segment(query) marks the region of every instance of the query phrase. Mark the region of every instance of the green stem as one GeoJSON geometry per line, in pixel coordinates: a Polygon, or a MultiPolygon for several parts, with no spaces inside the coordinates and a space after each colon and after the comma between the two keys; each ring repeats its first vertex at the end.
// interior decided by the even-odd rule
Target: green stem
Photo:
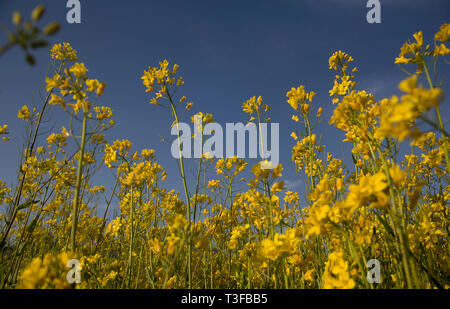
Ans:
{"type": "Polygon", "coordinates": [[[184,163],[182,153],[180,132],[178,115],[176,110],[171,96],[167,86],[166,86],[168,98],[170,103],[173,115],[174,116],[177,129],[177,137],[179,149],[180,158],[179,159],[180,163],[180,167],[186,199],[188,207],[188,214],[187,212],[188,220],[188,231],[187,235],[188,237],[188,252],[187,256],[188,262],[188,288],[191,289],[192,287],[192,275],[191,262],[192,258],[191,245],[191,206],[189,194],[187,187],[187,184],[185,174],[184,163]]]}
{"type": "Polygon", "coordinates": [[[74,253],[76,247],[75,240],[77,225],[79,208],[80,200],[80,195],[82,178],[83,162],[84,153],[85,149],[86,137],[87,124],[88,116],[88,111],[84,111],[82,128],[82,132],[80,149],[78,161],[77,173],[76,188],[74,200],[73,202],[72,221],[70,237],[70,250],[74,253]]]}
{"type": "MultiPolygon", "coordinates": [[[[444,124],[443,123],[441,114],[439,106],[435,107],[437,118],[438,118],[439,128],[441,132],[443,141],[444,150],[446,163],[447,173],[450,173],[450,162],[446,135],[444,134],[445,130],[444,124]]],[[[431,89],[434,89],[434,86],[430,76],[428,68],[426,63],[423,59],[423,63],[429,85],[431,89]]]]}
{"type": "Polygon", "coordinates": [[[203,153],[203,126],[202,124],[201,139],[201,155],[199,161],[197,175],[196,191],[195,195],[194,204],[193,221],[195,225],[196,219],[197,210],[198,196],[199,188],[201,172],[202,163],[203,153]]]}
{"type": "Polygon", "coordinates": [[[134,218],[134,203],[133,198],[134,200],[133,191],[133,185],[131,188],[130,214],[130,244],[129,248],[128,267],[128,278],[127,287],[130,288],[132,272],[132,261],[133,251],[134,231],[134,226],[133,222],[134,218]]]}

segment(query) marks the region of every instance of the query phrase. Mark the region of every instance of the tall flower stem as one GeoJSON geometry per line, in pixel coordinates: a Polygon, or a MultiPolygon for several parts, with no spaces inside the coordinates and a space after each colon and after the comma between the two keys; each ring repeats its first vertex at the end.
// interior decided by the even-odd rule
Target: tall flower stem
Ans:
{"type": "Polygon", "coordinates": [[[128,267],[128,276],[127,287],[130,288],[132,272],[132,262],[133,252],[134,232],[134,222],[133,224],[134,216],[134,189],[132,185],[131,187],[131,191],[130,212],[130,244],[129,248],[128,267]]]}
{"type": "Polygon", "coordinates": [[[83,119],[81,141],[78,162],[77,172],[76,189],[74,198],[73,203],[72,216],[72,220],[70,238],[70,250],[75,253],[76,245],[75,241],[77,225],[79,208],[80,204],[80,196],[82,180],[83,163],[83,159],[85,150],[86,138],[87,123],[88,117],[88,111],[84,110],[83,119]]]}
{"type": "MultiPolygon", "coordinates": [[[[447,142],[447,138],[445,134],[445,130],[439,106],[436,106],[435,109],[438,121],[440,131],[441,131],[443,142],[444,151],[446,163],[447,173],[450,173],[450,162],[448,148],[447,142]]],[[[434,86],[430,76],[429,71],[427,65],[425,61],[423,61],[423,63],[426,75],[429,85],[431,89],[434,89],[434,86]]]]}
{"type": "MultiPolygon", "coordinates": [[[[27,173],[23,171],[20,181],[15,197],[11,217],[4,233],[2,234],[0,242],[0,249],[4,247],[5,244],[14,222],[17,214],[19,205],[22,196],[22,192],[27,175],[27,173]]],[[[30,146],[29,146],[23,161],[26,162],[26,158],[33,153],[36,143],[40,127],[42,123],[43,117],[48,106],[49,101],[53,92],[52,88],[47,95],[45,100],[37,122],[36,126],[34,130],[33,135],[30,146]]],[[[59,66],[57,71],[59,75],[64,65],[63,61],[59,66]]]]}
{"type": "MultiPolygon", "coordinates": [[[[191,246],[191,206],[189,194],[187,187],[187,183],[185,174],[184,163],[182,153],[180,132],[179,123],[179,118],[171,96],[169,91],[167,90],[167,94],[171,107],[177,130],[177,136],[179,152],[180,158],[179,157],[180,165],[180,169],[186,198],[186,202],[188,207],[188,214],[187,212],[188,220],[188,231],[187,235],[188,239],[188,251],[187,255],[188,263],[188,288],[191,289],[192,287],[192,274],[191,263],[192,257],[191,246]]],[[[166,84],[166,88],[168,90],[167,85],[166,84]]]]}
{"type": "Polygon", "coordinates": [[[201,155],[199,161],[197,174],[196,189],[194,202],[193,221],[194,225],[196,221],[197,212],[198,200],[198,196],[200,181],[201,172],[203,153],[203,124],[201,124],[202,128],[200,134],[201,132],[201,142],[200,140],[201,146],[201,155]]]}

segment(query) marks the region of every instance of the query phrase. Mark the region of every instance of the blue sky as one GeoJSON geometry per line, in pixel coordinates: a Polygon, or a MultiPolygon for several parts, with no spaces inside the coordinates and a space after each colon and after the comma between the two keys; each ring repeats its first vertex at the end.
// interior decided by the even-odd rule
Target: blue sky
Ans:
{"type": "MultiPolygon", "coordinates": [[[[378,99],[398,94],[397,85],[406,75],[393,63],[403,43],[419,30],[423,30],[425,41],[429,42],[441,24],[450,22],[450,2],[446,0],[381,0],[382,8],[381,24],[367,24],[366,19],[366,0],[346,0],[198,1],[168,1],[132,0],[126,1],[80,0],[82,7],[82,24],[69,24],[64,20],[67,12],[66,0],[0,0],[0,22],[11,28],[11,16],[14,9],[28,15],[34,6],[41,3],[48,7],[44,21],[59,21],[62,25],[61,31],[51,39],[51,43],[69,41],[89,70],[89,76],[107,82],[107,89],[99,104],[112,107],[117,125],[107,134],[110,140],[128,138],[133,142],[135,149],[154,148],[158,159],[169,175],[166,186],[180,190],[181,186],[175,162],[170,155],[170,145],[160,141],[160,135],[170,138],[170,116],[166,110],[149,105],[149,96],[145,92],[140,78],[144,70],[164,59],[180,65],[180,71],[185,81],[182,93],[195,103],[193,112],[212,113],[218,123],[244,122],[249,118],[241,110],[242,103],[252,96],[261,96],[272,108],[272,122],[280,122],[280,158],[285,168],[284,175],[290,186],[301,191],[304,185],[295,174],[294,166],[290,159],[294,141],[288,136],[297,124],[290,120],[291,110],[286,101],[286,92],[293,86],[305,85],[307,90],[318,92],[313,104],[324,108],[324,121],[317,129],[329,151],[349,162],[342,152],[349,154],[350,144],[342,142],[343,134],[327,124],[333,110],[328,92],[334,79],[334,73],[328,69],[328,59],[333,52],[341,49],[352,55],[358,68],[358,88],[372,91],[378,99]]],[[[43,82],[49,66],[48,48],[36,52],[37,65],[31,68],[25,63],[23,52],[16,48],[0,57],[0,124],[9,124],[12,142],[1,144],[0,179],[10,182],[14,181],[17,169],[18,153],[24,133],[23,123],[16,118],[17,110],[24,104],[31,106],[43,91],[43,82]]],[[[444,89],[448,94],[449,65],[442,64],[439,76],[444,79],[444,89]]],[[[444,118],[448,121],[449,105],[447,100],[442,107],[444,118]]],[[[106,170],[99,174],[97,180],[106,182],[109,175],[106,170]]],[[[55,110],[54,115],[64,117],[64,113],[55,110]]],[[[4,34],[0,39],[0,44],[6,41],[4,34]]]]}

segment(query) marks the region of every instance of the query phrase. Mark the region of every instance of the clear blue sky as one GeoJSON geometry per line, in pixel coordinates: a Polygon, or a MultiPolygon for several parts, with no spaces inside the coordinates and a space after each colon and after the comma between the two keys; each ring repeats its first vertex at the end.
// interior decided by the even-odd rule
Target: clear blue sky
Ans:
{"type": "MultiPolygon", "coordinates": [[[[327,124],[333,109],[328,93],[334,78],[334,73],[328,69],[328,58],[335,51],[341,49],[350,53],[359,69],[357,77],[360,82],[358,89],[366,89],[373,92],[378,99],[398,94],[397,85],[406,75],[393,63],[403,43],[416,31],[423,30],[425,40],[429,41],[442,23],[450,22],[450,0],[382,0],[382,24],[370,24],[366,22],[366,0],[326,0],[218,1],[82,0],[82,24],[68,24],[65,20],[67,9],[65,0],[0,0],[0,21],[12,28],[11,15],[15,9],[27,15],[35,5],[42,3],[48,8],[44,21],[58,20],[62,25],[61,31],[51,39],[51,43],[68,41],[77,49],[80,60],[86,63],[90,76],[107,82],[107,89],[99,103],[113,108],[117,125],[107,134],[110,140],[128,138],[134,143],[135,149],[154,148],[158,159],[169,174],[166,186],[181,189],[175,162],[170,155],[170,146],[160,141],[159,135],[171,138],[169,129],[170,117],[166,110],[151,106],[140,79],[144,70],[164,59],[179,64],[185,83],[183,94],[196,103],[193,112],[211,112],[219,123],[244,122],[249,118],[241,110],[242,103],[250,97],[261,95],[266,103],[272,107],[272,121],[280,123],[281,136],[280,155],[285,168],[284,175],[290,186],[301,191],[304,186],[295,175],[294,166],[290,159],[294,141],[289,136],[296,124],[290,120],[291,110],[286,101],[286,91],[303,83],[308,90],[318,92],[313,105],[324,107],[324,121],[317,131],[325,136],[323,141],[337,157],[343,157],[342,149],[349,150],[351,145],[342,143],[343,134],[327,124]]],[[[12,142],[0,145],[0,179],[10,182],[14,180],[17,168],[18,154],[24,132],[23,122],[16,118],[17,110],[24,104],[30,105],[43,91],[43,81],[49,65],[48,49],[36,51],[37,65],[31,68],[25,63],[23,52],[16,48],[0,58],[0,124],[9,124],[12,142]]],[[[443,65],[440,74],[446,84],[444,88],[449,94],[449,65],[443,65]]],[[[450,111],[447,99],[442,108],[446,121],[450,111]]],[[[105,170],[97,177],[106,179],[109,175],[105,170]]],[[[0,44],[6,41],[6,36],[0,36],[0,44]]],[[[66,115],[56,110],[55,115],[66,115]]]]}

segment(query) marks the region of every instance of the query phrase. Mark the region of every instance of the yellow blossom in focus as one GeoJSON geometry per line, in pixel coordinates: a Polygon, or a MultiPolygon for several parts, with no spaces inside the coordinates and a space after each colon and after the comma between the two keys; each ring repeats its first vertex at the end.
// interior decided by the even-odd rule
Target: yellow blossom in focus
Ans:
{"type": "Polygon", "coordinates": [[[81,78],[85,76],[87,72],[87,68],[85,67],[84,63],[75,63],[69,70],[69,72],[73,73],[77,78],[81,78]]]}
{"type": "Polygon", "coordinates": [[[27,120],[30,118],[30,111],[29,109],[25,104],[19,111],[17,116],[18,118],[26,121],[27,120]]]}

